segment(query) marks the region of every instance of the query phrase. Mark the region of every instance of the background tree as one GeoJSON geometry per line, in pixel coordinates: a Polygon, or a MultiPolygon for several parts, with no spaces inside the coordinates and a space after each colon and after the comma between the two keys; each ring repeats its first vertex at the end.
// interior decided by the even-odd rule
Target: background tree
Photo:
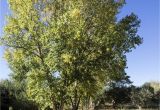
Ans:
{"type": "Polygon", "coordinates": [[[159,94],[160,88],[159,86],[160,84],[157,80],[157,83],[156,81],[152,82],[154,81],[150,82],[147,82],[143,84],[141,88],[144,88],[148,91],[144,91],[145,93],[146,94],[148,93],[149,94],[150,91],[150,95],[146,95],[145,95],[146,99],[144,102],[144,107],[149,108],[154,108],[158,107],[159,99],[158,99],[160,96],[159,94]]]}
{"type": "Polygon", "coordinates": [[[14,110],[29,110],[27,109],[34,110],[38,110],[38,107],[36,103],[32,101],[27,99],[27,96],[23,88],[21,87],[24,85],[17,85],[11,81],[9,80],[3,80],[1,81],[0,82],[0,92],[1,98],[0,96],[1,100],[0,98],[1,104],[1,109],[4,110],[9,110],[9,108],[12,108],[14,110]]]}
{"type": "Polygon", "coordinates": [[[150,109],[158,109],[159,105],[159,101],[160,93],[158,89],[157,88],[159,88],[159,83],[157,82],[147,82],[142,85],[143,86],[138,87],[131,85],[131,81],[127,78],[129,78],[127,75],[126,77],[121,79],[122,81],[119,80],[116,85],[116,81],[110,81],[104,90],[101,94],[97,96],[96,100],[94,101],[96,106],[95,105],[95,109],[111,109],[115,108],[120,109],[118,108],[125,109],[135,109],[139,108],[150,109]],[[119,83],[122,82],[121,84],[119,83]],[[156,89],[154,90],[155,87],[156,89]],[[127,83],[124,83],[125,82],[127,83]],[[153,85],[155,86],[152,86],[153,85]]]}
{"type": "Polygon", "coordinates": [[[148,86],[149,88],[149,86],[153,88],[155,93],[159,91],[160,91],[160,82],[156,81],[150,81],[152,82],[148,82],[144,83],[144,86],[148,86]]]}
{"type": "Polygon", "coordinates": [[[140,22],[135,14],[131,14],[117,21],[116,16],[125,2],[117,2],[113,0],[81,0],[77,1],[73,0],[68,1],[60,0],[50,1],[52,0],[9,0],[10,8],[12,12],[8,19],[7,25],[5,27],[5,33],[1,40],[3,45],[7,47],[6,50],[5,56],[13,73],[13,77],[17,80],[22,81],[25,83],[28,96],[39,104],[41,109],[43,109],[49,106],[57,110],[62,110],[66,107],[71,107],[72,110],[77,110],[82,101],[86,97],[94,98],[102,89],[108,80],[114,78],[123,74],[126,67],[126,53],[130,52],[137,45],[141,44],[142,40],[137,34],[137,30],[140,22]]]}
{"type": "Polygon", "coordinates": [[[96,109],[101,108],[106,108],[104,107],[111,108],[117,108],[122,107],[122,106],[131,102],[130,96],[131,94],[131,89],[132,85],[131,87],[132,82],[130,80],[128,75],[124,74],[118,77],[114,78],[115,79],[109,81],[106,85],[104,90],[102,94],[99,95],[95,101],[96,109]]]}
{"type": "Polygon", "coordinates": [[[133,104],[137,106],[138,108],[147,107],[149,101],[150,104],[151,102],[151,98],[153,97],[154,93],[154,89],[153,88],[149,86],[143,85],[142,87],[138,87],[132,88],[131,95],[131,99],[133,104]]]}

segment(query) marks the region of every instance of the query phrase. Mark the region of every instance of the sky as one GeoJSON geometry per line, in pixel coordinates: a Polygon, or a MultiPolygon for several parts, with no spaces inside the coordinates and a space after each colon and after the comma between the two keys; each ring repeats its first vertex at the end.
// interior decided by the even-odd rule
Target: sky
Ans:
{"type": "MultiPolygon", "coordinates": [[[[0,79],[4,79],[8,78],[8,74],[11,72],[6,61],[5,61],[3,57],[4,47],[0,46],[0,79]]],[[[5,24],[5,17],[9,11],[8,4],[7,5],[7,0],[0,0],[0,36],[1,36],[3,32],[3,28],[5,24]]]]}
{"type": "MultiPolygon", "coordinates": [[[[130,53],[127,54],[127,64],[128,68],[126,70],[127,74],[131,77],[131,81],[133,81],[133,84],[139,86],[146,82],[151,81],[160,81],[160,44],[159,46],[160,40],[159,26],[160,24],[159,20],[160,14],[160,6],[159,8],[160,3],[159,0],[126,0],[126,4],[120,11],[120,12],[118,16],[119,19],[133,12],[138,16],[141,21],[141,25],[139,29],[138,33],[143,39],[143,44],[142,44],[135,49],[130,53]]],[[[4,79],[9,78],[8,76],[11,71],[9,68],[7,63],[3,57],[4,47],[0,46],[0,79],[4,79]]],[[[9,11],[7,0],[0,0],[0,36],[1,36],[3,32],[3,28],[5,24],[5,17],[9,11]]]]}

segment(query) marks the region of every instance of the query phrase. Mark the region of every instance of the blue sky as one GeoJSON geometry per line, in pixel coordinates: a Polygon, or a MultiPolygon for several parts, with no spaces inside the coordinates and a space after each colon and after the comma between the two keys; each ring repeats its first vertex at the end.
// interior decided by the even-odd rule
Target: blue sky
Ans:
{"type": "MultiPolygon", "coordinates": [[[[0,46],[0,79],[4,79],[8,78],[8,73],[9,75],[10,71],[6,62],[3,58],[4,47],[0,46]]],[[[5,24],[5,16],[9,11],[8,7],[7,0],[0,0],[0,36],[1,36],[3,31],[3,27],[5,24]]]]}
{"type": "MultiPolygon", "coordinates": [[[[156,80],[160,81],[160,63],[159,65],[160,59],[159,57],[160,53],[160,44],[159,46],[160,41],[159,24],[160,26],[159,17],[160,12],[159,4],[160,6],[159,0],[126,0],[126,5],[122,8],[121,13],[117,16],[120,18],[124,16],[133,12],[138,15],[138,16],[141,20],[141,26],[138,33],[143,39],[144,40],[143,44],[138,47],[134,50],[131,53],[127,54],[127,63],[128,69],[126,69],[127,74],[130,76],[135,85],[140,85],[144,83],[144,82],[156,80]]],[[[8,78],[8,73],[9,75],[10,71],[7,64],[3,58],[3,55],[4,47],[0,47],[0,79],[3,79],[8,78]]],[[[0,34],[1,36],[3,31],[2,29],[5,24],[5,16],[8,12],[8,6],[6,0],[1,0],[0,3],[0,34]]]]}

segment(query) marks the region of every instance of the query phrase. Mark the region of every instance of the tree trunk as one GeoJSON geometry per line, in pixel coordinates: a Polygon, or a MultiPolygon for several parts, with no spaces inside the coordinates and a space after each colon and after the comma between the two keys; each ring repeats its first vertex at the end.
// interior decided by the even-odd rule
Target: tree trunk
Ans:
{"type": "Polygon", "coordinates": [[[73,110],[78,110],[80,101],[80,98],[79,98],[77,103],[73,104],[72,109],[73,110]]]}
{"type": "Polygon", "coordinates": [[[78,106],[74,105],[73,104],[72,110],[78,110],[78,106]]]}
{"type": "Polygon", "coordinates": [[[114,110],[116,108],[116,104],[115,100],[112,100],[112,106],[114,110]]]}
{"type": "Polygon", "coordinates": [[[80,96],[77,101],[77,98],[75,101],[74,99],[74,103],[71,98],[72,107],[72,110],[78,110],[80,101],[80,96]]]}
{"type": "Polygon", "coordinates": [[[60,110],[63,110],[64,108],[64,101],[62,99],[60,106],[60,110]]]}
{"type": "Polygon", "coordinates": [[[143,108],[139,105],[138,108],[140,110],[143,108]]]}
{"type": "Polygon", "coordinates": [[[64,103],[62,101],[61,103],[53,101],[53,110],[63,110],[64,106],[64,103]]]}

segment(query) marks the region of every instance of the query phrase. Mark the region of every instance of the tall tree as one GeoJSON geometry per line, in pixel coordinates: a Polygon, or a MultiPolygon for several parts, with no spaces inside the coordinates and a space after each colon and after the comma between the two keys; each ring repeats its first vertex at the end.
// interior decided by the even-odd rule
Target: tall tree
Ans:
{"type": "Polygon", "coordinates": [[[5,33],[1,40],[3,45],[7,47],[5,54],[5,57],[9,63],[10,67],[13,72],[13,77],[26,83],[28,96],[39,104],[42,109],[51,106],[57,110],[62,110],[66,107],[70,107],[74,110],[77,110],[84,97],[94,97],[104,86],[108,79],[116,77],[119,75],[123,74],[126,67],[126,53],[130,52],[137,45],[141,44],[142,40],[137,34],[137,30],[140,22],[135,14],[130,14],[118,21],[115,17],[124,3],[123,1],[118,2],[114,0],[53,0],[9,0],[10,9],[12,14],[8,17],[8,21],[5,27],[5,33]]]}

